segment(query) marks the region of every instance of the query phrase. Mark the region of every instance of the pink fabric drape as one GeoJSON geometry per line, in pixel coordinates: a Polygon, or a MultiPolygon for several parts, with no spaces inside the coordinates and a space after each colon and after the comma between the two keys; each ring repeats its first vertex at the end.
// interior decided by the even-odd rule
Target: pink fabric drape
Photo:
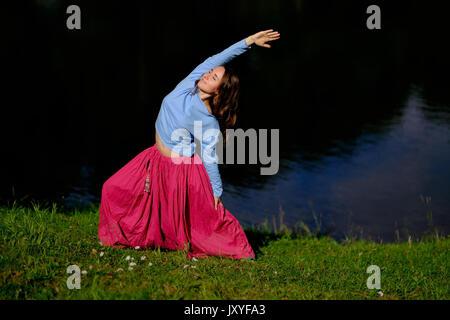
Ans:
{"type": "Polygon", "coordinates": [[[239,222],[227,209],[220,205],[215,210],[213,191],[205,168],[199,155],[178,158],[179,164],[174,163],[171,158],[162,155],[157,148],[156,143],[140,153],[112,176],[103,184],[101,202],[98,235],[103,244],[114,246],[127,246],[153,249],[159,247],[174,250],[187,249],[188,258],[197,257],[205,258],[210,255],[239,259],[255,258],[255,255],[239,222]]]}

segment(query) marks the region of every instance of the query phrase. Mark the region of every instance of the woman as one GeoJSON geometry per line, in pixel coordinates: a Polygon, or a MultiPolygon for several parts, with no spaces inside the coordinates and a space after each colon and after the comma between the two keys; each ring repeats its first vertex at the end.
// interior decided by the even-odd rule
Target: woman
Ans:
{"type": "Polygon", "coordinates": [[[212,255],[227,257],[234,259],[254,259],[255,255],[239,222],[223,205],[221,199],[222,185],[216,159],[215,146],[220,134],[235,124],[239,81],[237,77],[226,64],[235,57],[251,48],[251,44],[271,48],[266,42],[278,39],[280,34],[272,29],[259,32],[240,41],[219,53],[207,59],[197,67],[164,98],[155,125],[155,144],[139,154],[106,181],[102,189],[99,225],[99,238],[105,245],[150,248],[160,247],[173,250],[186,249],[189,258],[212,255]],[[201,142],[201,157],[195,152],[194,136],[201,142]]]}

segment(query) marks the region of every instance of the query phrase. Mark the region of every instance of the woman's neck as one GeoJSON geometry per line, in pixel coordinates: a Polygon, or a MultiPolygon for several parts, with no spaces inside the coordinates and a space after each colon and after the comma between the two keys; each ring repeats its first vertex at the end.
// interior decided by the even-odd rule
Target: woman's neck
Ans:
{"type": "Polygon", "coordinates": [[[199,94],[200,98],[204,101],[208,99],[211,95],[212,94],[210,94],[206,92],[205,92],[199,88],[198,87],[199,91],[199,94]]]}
{"type": "Polygon", "coordinates": [[[212,110],[209,104],[208,98],[212,96],[210,94],[203,91],[199,88],[199,95],[201,99],[206,106],[210,114],[212,114],[212,110]]]}

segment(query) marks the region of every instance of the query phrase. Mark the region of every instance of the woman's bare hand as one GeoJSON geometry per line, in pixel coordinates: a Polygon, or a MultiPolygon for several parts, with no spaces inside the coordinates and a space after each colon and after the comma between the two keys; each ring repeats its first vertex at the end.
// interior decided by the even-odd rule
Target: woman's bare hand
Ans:
{"type": "Polygon", "coordinates": [[[218,206],[220,204],[224,205],[223,204],[221,198],[216,198],[214,195],[215,207],[216,211],[218,206]]]}
{"type": "Polygon", "coordinates": [[[272,47],[268,44],[266,44],[266,42],[276,40],[280,38],[280,33],[276,31],[273,31],[273,29],[269,29],[269,30],[262,31],[255,34],[246,38],[246,42],[248,46],[249,46],[254,43],[255,44],[264,47],[269,48],[272,47]]]}

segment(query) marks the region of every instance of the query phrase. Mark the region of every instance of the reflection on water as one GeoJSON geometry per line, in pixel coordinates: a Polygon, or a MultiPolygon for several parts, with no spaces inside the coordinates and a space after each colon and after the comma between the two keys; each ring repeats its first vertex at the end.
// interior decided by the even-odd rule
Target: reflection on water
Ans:
{"type": "Polygon", "coordinates": [[[226,184],[224,202],[228,209],[244,224],[258,224],[263,222],[266,217],[271,224],[273,215],[277,215],[280,206],[285,213],[284,222],[288,227],[292,227],[300,220],[311,226],[315,226],[314,217],[322,213],[324,228],[334,229],[333,235],[338,238],[356,232],[361,236],[389,241],[394,239],[396,229],[400,230],[400,236],[420,234],[427,228],[427,211],[431,210],[434,224],[445,233],[449,231],[448,216],[450,205],[449,190],[450,172],[447,167],[450,162],[449,140],[450,136],[448,122],[449,114],[443,111],[432,110],[436,117],[426,116],[430,108],[421,98],[417,89],[412,89],[408,100],[401,116],[387,125],[387,130],[381,133],[371,133],[370,127],[355,141],[352,154],[338,153],[328,156],[317,166],[312,167],[301,161],[288,163],[292,170],[272,183],[268,183],[261,189],[240,189],[226,184]],[[431,197],[431,202],[427,205],[420,197],[431,197]],[[438,122],[431,120],[438,117],[438,122]]]}

